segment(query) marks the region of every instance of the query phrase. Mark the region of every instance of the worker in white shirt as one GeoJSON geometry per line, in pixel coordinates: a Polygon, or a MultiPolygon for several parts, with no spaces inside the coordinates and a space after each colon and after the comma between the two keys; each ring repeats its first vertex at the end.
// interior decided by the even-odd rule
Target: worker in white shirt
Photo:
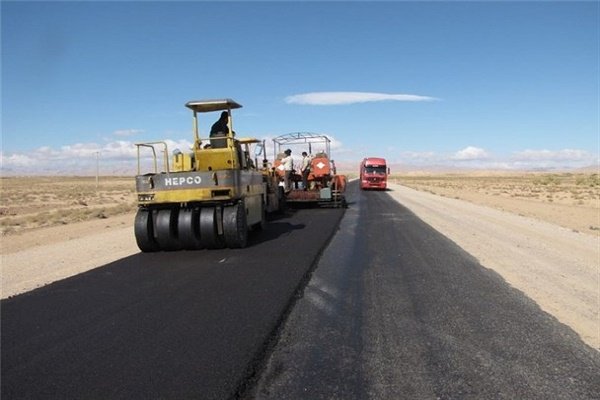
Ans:
{"type": "Polygon", "coordinates": [[[306,153],[308,152],[302,152],[302,157],[303,155],[300,171],[301,171],[303,186],[304,191],[306,191],[308,187],[308,176],[310,172],[310,156],[306,153]]]}
{"type": "Polygon", "coordinates": [[[287,194],[291,189],[291,176],[293,169],[293,160],[291,156],[292,151],[288,148],[285,152],[285,157],[280,161],[283,166],[284,172],[284,187],[287,194]]]}

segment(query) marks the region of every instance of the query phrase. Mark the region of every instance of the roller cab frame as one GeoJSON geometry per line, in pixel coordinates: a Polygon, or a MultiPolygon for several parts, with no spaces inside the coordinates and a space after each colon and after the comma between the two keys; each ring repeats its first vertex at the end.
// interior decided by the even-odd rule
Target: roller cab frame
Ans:
{"type": "MultiPolygon", "coordinates": [[[[264,228],[267,196],[267,190],[262,173],[251,158],[251,149],[260,141],[250,138],[236,139],[231,110],[243,107],[231,99],[189,101],[186,105],[193,113],[193,125],[194,145],[188,153],[175,148],[171,154],[166,141],[137,143],[138,171],[136,177],[136,186],[138,209],[135,220],[135,235],[138,246],[143,252],[179,250],[193,250],[207,248],[240,248],[246,246],[248,231],[253,228],[264,228]],[[201,137],[199,129],[199,114],[227,111],[229,131],[208,137],[201,137]]],[[[221,115],[211,116],[207,123],[209,128],[221,115]]]]}

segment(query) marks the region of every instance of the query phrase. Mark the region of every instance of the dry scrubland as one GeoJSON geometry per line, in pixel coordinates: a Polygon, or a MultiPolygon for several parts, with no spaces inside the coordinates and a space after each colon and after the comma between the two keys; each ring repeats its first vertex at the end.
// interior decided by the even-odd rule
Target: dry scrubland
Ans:
{"type": "Polygon", "coordinates": [[[38,228],[69,224],[77,222],[102,219],[130,212],[135,210],[135,183],[132,177],[100,177],[97,186],[95,177],[2,177],[1,182],[0,211],[0,235],[4,236],[22,233],[38,228]]]}
{"type": "Polygon", "coordinates": [[[562,226],[585,234],[600,235],[600,176],[595,173],[567,173],[553,174],[531,173],[514,174],[477,172],[465,174],[415,174],[391,175],[391,181],[419,190],[446,197],[459,199],[499,209],[523,216],[535,218],[562,226]]]}
{"type": "MultiPolygon", "coordinates": [[[[584,233],[598,235],[600,231],[600,176],[594,173],[573,173],[551,174],[531,173],[515,174],[478,172],[459,174],[428,174],[424,173],[392,174],[391,181],[422,191],[484,205],[529,217],[533,217],[584,233]]],[[[135,185],[132,177],[101,177],[97,187],[95,177],[5,177],[1,180],[0,213],[0,235],[5,236],[25,232],[32,229],[106,218],[135,211],[135,185]]]]}

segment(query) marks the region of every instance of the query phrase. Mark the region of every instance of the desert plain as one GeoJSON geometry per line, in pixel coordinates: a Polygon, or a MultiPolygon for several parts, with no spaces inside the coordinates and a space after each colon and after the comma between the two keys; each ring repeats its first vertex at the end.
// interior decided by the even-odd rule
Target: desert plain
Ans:
{"type": "MultiPolygon", "coordinates": [[[[466,201],[546,221],[587,234],[596,235],[600,234],[600,175],[595,173],[526,173],[486,172],[478,172],[449,174],[416,172],[390,176],[391,182],[434,194],[466,201]]],[[[132,177],[100,177],[97,182],[95,177],[49,177],[1,177],[0,218],[0,235],[3,239],[2,252],[7,251],[27,233],[43,228],[96,220],[101,220],[135,211],[135,185],[132,177]]]]}
{"type": "MultiPolygon", "coordinates": [[[[493,269],[512,285],[538,303],[540,307],[574,329],[588,345],[600,350],[600,176],[597,172],[533,173],[475,171],[466,173],[437,173],[415,172],[391,175],[389,193],[421,218],[476,257],[484,267],[493,269]],[[497,236],[503,228],[511,240],[497,236]]],[[[133,233],[133,223],[136,207],[135,185],[132,177],[85,177],[45,176],[41,177],[2,177],[0,203],[0,248],[2,280],[1,297],[6,298],[85,271],[138,252],[133,233]]]]}
{"type": "Polygon", "coordinates": [[[600,232],[600,175],[596,173],[516,173],[479,171],[459,174],[437,174],[415,173],[398,176],[392,175],[392,182],[441,196],[463,200],[524,216],[538,219],[583,233],[597,236],[600,232]]]}

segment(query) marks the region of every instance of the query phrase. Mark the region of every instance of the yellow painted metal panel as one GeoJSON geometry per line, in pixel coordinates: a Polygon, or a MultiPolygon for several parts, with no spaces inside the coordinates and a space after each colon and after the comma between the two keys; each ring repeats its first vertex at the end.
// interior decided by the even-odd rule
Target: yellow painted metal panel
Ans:
{"type": "Polygon", "coordinates": [[[138,200],[140,197],[148,199],[152,196],[152,200],[139,200],[138,203],[142,205],[159,204],[167,204],[210,201],[218,201],[257,196],[263,195],[263,184],[256,184],[240,188],[240,191],[236,191],[236,188],[231,186],[216,186],[208,188],[172,190],[163,190],[151,192],[142,192],[138,193],[138,200]],[[224,195],[227,191],[230,195],[224,195]]]}
{"type": "Polygon", "coordinates": [[[192,167],[192,159],[190,154],[178,153],[173,156],[173,172],[180,172],[191,171],[192,167]]]}
{"type": "Polygon", "coordinates": [[[238,169],[237,160],[237,155],[231,148],[224,148],[222,149],[212,149],[200,150],[196,152],[196,171],[212,171],[232,169],[238,169]]]}

